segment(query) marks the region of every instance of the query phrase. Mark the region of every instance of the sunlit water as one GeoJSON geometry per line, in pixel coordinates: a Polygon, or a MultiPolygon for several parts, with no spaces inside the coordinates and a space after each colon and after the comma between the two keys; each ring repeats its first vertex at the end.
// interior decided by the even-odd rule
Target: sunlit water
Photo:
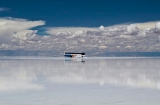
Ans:
{"type": "Polygon", "coordinates": [[[15,58],[2,57],[0,60],[0,105],[160,105],[160,58],[94,58],[76,59],[54,58],[19,58],[13,57],[15,58]]]}

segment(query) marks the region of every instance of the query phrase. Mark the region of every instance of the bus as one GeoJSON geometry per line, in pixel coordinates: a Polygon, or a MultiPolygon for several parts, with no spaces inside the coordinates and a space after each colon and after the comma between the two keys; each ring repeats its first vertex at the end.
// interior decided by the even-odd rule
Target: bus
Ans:
{"type": "Polygon", "coordinates": [[[85,57],[85,53],[83,52],[64,52],[64,56],[67,57],[76,58],[85,57]]]}

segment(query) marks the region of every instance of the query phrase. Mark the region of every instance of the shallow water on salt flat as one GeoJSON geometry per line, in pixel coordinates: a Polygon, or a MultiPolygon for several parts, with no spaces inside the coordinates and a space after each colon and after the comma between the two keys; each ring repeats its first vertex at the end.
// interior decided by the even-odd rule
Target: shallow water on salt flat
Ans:
{"type": "Polygon", "coordinates": [[[56,58],[38,58],[4,57],[0,57],[0,105],[159,105],[160,103],[159,96],[160,98],[160,58],[97,58],[76,59],[56,58]]]}

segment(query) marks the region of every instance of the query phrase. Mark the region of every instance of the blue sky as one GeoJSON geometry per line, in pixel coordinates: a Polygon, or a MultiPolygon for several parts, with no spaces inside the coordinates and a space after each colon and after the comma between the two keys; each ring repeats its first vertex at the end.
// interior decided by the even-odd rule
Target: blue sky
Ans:
{"type": "Polygon", "coordinates": [[[0,49],[5,49],[16,50],[18,49],[44,51],[53,51],[51,50],[62,52],[76,49],[80,51],[82,47],[86,51],[91,51],[95,48],[100,50],[98,51],[104,50],[101,52],[110,51],[114,52],[119,51],[135,51],[139,52],[144,51],[151,51],[155,52],[160,51],[160,35],[159,37],[160,29],[160,0],[118,0],[120,1],[114,0],[63,0],[49,0],[45,1],[39,0],[31,0],[33,1],[26,0],[22,0],[10,1],[6,0],[0,2],[0,49]],[[81,44],[81,47],[75,47],[81,44]],[[94,39],[91,37],[96,37],[94,39]]]}
{"type": "Polygon", "coordinates": [[[98,27],[101,25],[108,26],[117,24],[143,22],[153,21],[157,21],[160,20],[160,1],[158,0],[127,0],[118,0],[120,1],[114,0],[62,0],[50,0],[46,1],[38,0],[33,0],[31,1],[23,0],[9,1],[5,0],[7,1],[1,1],[0,6],[2,8],[10,8],[6,10],[8,11],[1,11],[0,13],[0,17],[7,17],[22,18],[30,20],[42,20],[46,21],[46,25],[44,26],[53,27],[68,27],[72,26],[79,27],[98,27]]]}

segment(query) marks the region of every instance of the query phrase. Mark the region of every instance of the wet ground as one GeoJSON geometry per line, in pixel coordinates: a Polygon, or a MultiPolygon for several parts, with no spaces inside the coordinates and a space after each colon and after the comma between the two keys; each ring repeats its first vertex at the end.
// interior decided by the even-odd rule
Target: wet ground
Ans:
{"type": "Polygon", "coordinates": [[[28,58],[22,57],[0,57],[0,105],[159,105],[160,103],[159,96],[160,98],[160,58],[112,58],[87,58],[83,59],[47,58],[40,58],[32,57],[28,58]]]}

